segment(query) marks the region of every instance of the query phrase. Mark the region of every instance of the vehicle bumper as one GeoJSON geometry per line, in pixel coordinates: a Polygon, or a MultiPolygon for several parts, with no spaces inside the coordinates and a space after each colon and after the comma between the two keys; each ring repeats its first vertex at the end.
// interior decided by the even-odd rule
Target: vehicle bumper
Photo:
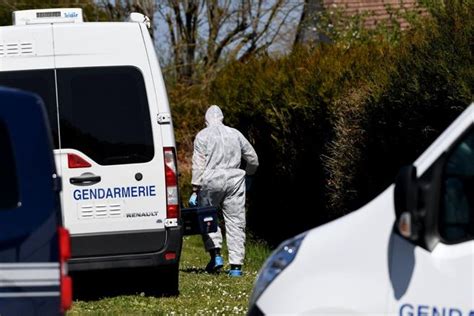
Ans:
{"type": "Polygon", "coordinates": [[[77,271],[145,267],[152,267],[176,264],[179,262],[182,244],[182,227],[178,226],[161,230],[138,232],[126,232],[110,234],[82,235],[71,237],[72,258],[68,262],[69,271],[77,271]],[[165,257],[165,253],[173,252],[177,255],[174,259],[168,260],[165,257]],[[155,245],[163,245],[159,248],[155,245]]]}

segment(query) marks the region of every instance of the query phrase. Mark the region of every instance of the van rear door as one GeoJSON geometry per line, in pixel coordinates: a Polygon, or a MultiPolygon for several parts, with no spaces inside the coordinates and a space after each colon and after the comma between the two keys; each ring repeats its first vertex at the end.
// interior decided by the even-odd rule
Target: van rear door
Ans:
{"type": "Polygon", "coordinates": [[[0,315],[58,314],[60,306],[60,271],[57,229],[60,224],[59,192],[60,184],[56,175],[51,140],[46,123],[46,115],[40,105],[40,100],[32,95],[14,90],[8,90],[1,88],[0,93],[0,245],[0,315]]]}
{"type": "Polygon", "coordinates": [[[53,144],[57,149],[59,145],[58,133],[57,109],[55,86],[53,38],[51,25],[46,24],[28,27],[14,26],[6,26],[0,28],[0,85],[36,93],[41,97],[46,107],[53,138],[53,144]]]}
{"type": "Polygon", "coordinates": [[[61,170],[64,184],[63,193],[64,220],[72,235],[73,257],[83,257],[154,252],[160,250],[165,243],[166,196],[163,147],[160,130],[156,120],[158,114],[153,81],[139,25],[132,23],[85,23],[79,25],[54,24],[55,60],[57,77],[60,136],[60,149],[57,153],[60,158],[61,170]]]}

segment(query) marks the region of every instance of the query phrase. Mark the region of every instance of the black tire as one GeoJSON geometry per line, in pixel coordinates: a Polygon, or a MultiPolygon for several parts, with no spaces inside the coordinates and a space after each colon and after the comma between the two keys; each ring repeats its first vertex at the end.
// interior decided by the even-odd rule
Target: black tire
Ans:
{"type": "Polygon", "coordinates": [[[169,265],[150,269],[146,269],[149,271],[143,271],[147,276],[143,279],[146,283],[146,295],[159,296],[175,296],[179,294],[179,264],[172,264],[174,265],[169,265]]]}
{"type": "Polygon", "coordinates": [[[179,294],[179,264],[172,264],[174,265],[167,266],[161,269],[159,269],[160,279],[164,280],[164,293],[171,296],[175,296],[179,294]]]}

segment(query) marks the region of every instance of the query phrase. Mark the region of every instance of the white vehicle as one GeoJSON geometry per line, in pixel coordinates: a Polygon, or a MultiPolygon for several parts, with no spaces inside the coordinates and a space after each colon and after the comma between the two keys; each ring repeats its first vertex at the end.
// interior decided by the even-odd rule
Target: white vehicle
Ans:
{"type": "Polygon", "coordinates": [[[72,255],[69,265],[70,271],[163,266],[168,267],[167,276],[172,276],[177,283],[182,237],[179,215],[174,133],[167,96],[161,72],[147,26],[149,20],[141,14],[132,13],[128,22],[83,23],[82,9],[44,9],[13,12],[13,26],[0,27],[0,84],[35,92],[43,98],[47,109],[53,135],[55,159],[63,182],[62,201],[63,222],[71,233],[72,255]]]}
{"type": "Polygon", "coordinates": [[[364,207],[344,217],[285,241],[267,260],[259,274],[250,302],[249,315],[301,314],[312,315],[388,315],[411,316],[474,316],[474,104],[471,104],[416,161],[413,166],[402,168],[396,182],[364,207]]]}

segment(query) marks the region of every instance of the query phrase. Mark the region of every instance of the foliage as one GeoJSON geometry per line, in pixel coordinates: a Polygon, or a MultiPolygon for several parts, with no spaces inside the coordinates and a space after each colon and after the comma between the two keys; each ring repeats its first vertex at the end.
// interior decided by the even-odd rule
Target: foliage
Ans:
{"type": "Polygon", "coordinates": [[[371,77],[376,69],[382,68],[385,58],[390,52],[388,46],[360,45],[348,49],[335,45],[324,45],[313,51],[302,48],[297,50],[290,56],[278,59],[256,58],[245,64],[236,63],[227,68],[212,85],[211,99],[222,106],[224,112],[228,117],[227,122],[245,132],[256,147],[261,163],[255,183],[255,192],[251,192],[252,202],[249,213],[249,225],[267,239],[275,242],[328,219],[324,203],[327,184],[326,172],[323,163],[327,156],[326,147],[333,137],[333,130],[339,109],[338,104],[334,102],[358,81],[360,85],[371,77]],[[282,231],[275,232],[275,227],[285,227],[282,231]]]}
{"type": "Polygon", "coordinates": [[[391,183],[398,169],[402,164],[411,162],[473,99],[472,23],[472,1],[452,1],[441,6],[434,4],[431,15],[413,20],[411,29],[396,36],[389,36],[390,29],[375,31],[359,40],[341,38],[332,45],[321,45],[313,50],[298,48],[289,56],[277,58],[257,57],[243,63],[233,63],[226,68],[211,85],[209,100],[222,106],[228,123],[242,130],[254,143],[260,158],[261,166],[256,179],[249,212],[249,226],[270,241],[277,242],[297,232],[325,222],[359,207],[391,183]]]}
{"type": "Polygon", "coordinates": [[[318,39],[324,42],[330,42],[336,45],[341,45],[347,48],[356,43],[372,42],[381,40],[396,44],[400,39],[403,33],[402,31],[417,23],[420,16],[426,14],[426,8],[416,2],[408,1],[392,1],[389,3],[372,3],[372,6],[365,3],[350,2],[344,1],[325,5],[323,11],[320,7],[319,1],[305,0],[305,7],[299,27],[296,42],[301,42],[305,36],[301,32],[305,33],[310,45],[314,45],[314,41],[318,39]]]}
{"type": "MultiPolygon", "coordinates": [[[[156,11],[157,7],[157,3],[153,0],[115,0],[111,1],[107,0],[97,0],[95,2],[98,10],[104,13],[107,21],[123,21],[127,19],[131,12],[137,12],[143,14],[150,19],[150,26],[156,26],[154,18],[156,11]]],[[[149,30],[150,35],[154,40],[154,27],[151,27],[149,30]]]]}
{"type": "Polygon", "coordinates": [[[199,130],[205,127],[205,123],[204,114],[208,106],[208,93],[207,83],[202,84],[186,85],[170,85],[168,89],[170,104],[172,111],[179,165],[180,175],[179,181],[180,183],[180,194],[184,202],[191,195],[191,157],[193,150],[193,143],[194,137],[199,130]]]}
{"type": "Polygon", "coordinates": [[[410,163],[428,146],[463,109],[473,101],[474,75],[474,64],[472,40],[474,36],[473,1],[454,0],[435,5],[430,5],[431,18],[424,19],[424,25],[419,25],[419,29],[407,35],[407,40],[400,45],[394,65],[394,70],[390,75],[390,80],[381,92],[372,99],[367,101],[367,120],[366,124],[367,136],[365,147],[368,153],[360,163],[367,169],[366,196],[373,195],[389,184],[394,177],[400,165],[410,163]]]}

